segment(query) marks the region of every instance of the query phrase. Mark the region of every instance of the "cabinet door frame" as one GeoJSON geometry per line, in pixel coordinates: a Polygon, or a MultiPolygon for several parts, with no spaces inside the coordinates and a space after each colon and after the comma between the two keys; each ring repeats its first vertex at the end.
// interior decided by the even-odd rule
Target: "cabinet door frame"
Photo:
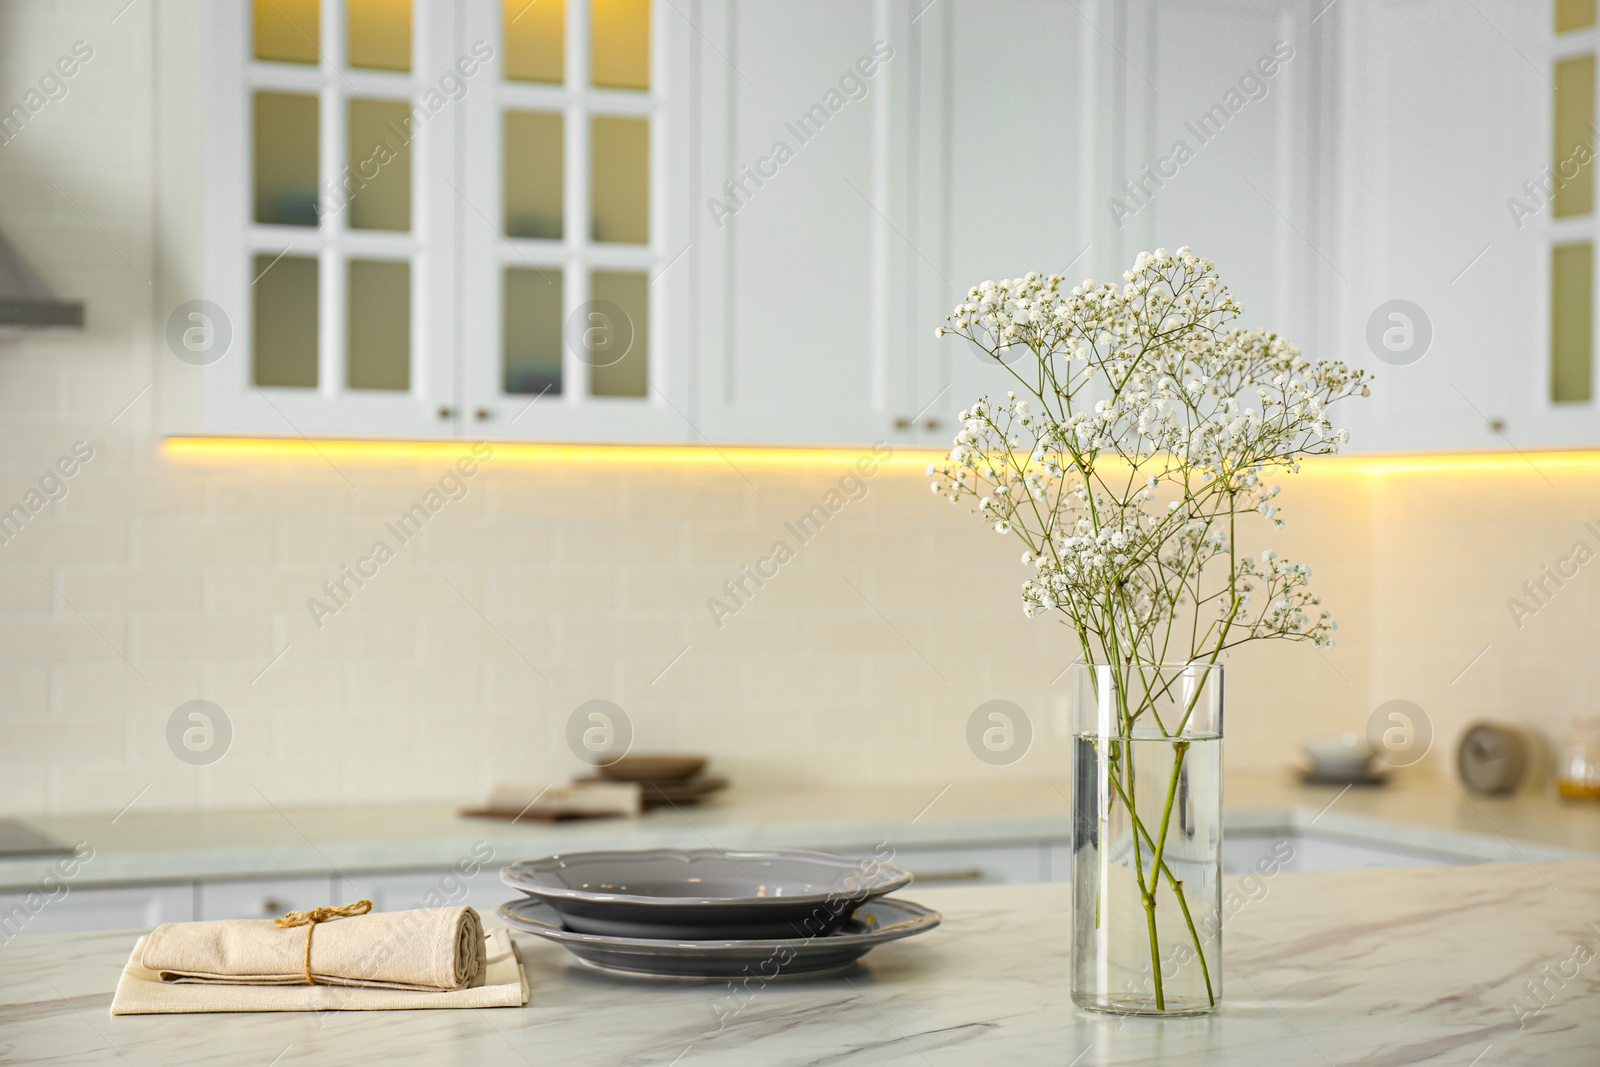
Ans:
{"type": "Polygon", "coordinates": [[[566,76],[561,86],[510,82],[502,75],[501,10],[498,0],[475,0],[462,6],[465,40],[493,42],[496,56],[485,66],[483,87],[465,100],[459,213],[460,308],[457,340],[467,433],[505,440],[676,442],[691,440],[689,341],[691,277],[696,251],[688,234],[690,146],[695,127],[690,105],[693,29],[667,0],[651,2],[651,88],[643,93],[588,86],[589,29],[586,4],[568,3],[566,10],[566,76]],[[644,273],[649,279],[647,392],[643,398],[590,396],[589,366],[567,337],[589,298],[590,274],[597,269],[644,273]],[[506,109],[555,112],[563,116],[564,168],[563,238],[556,240],[510,238],[502,231],[502,115],[506,109]],[[649,243],[642,247],[589,240],[591,144],[590,117],[600,115],[641,117],[650,120],[649,243]],[[553,272],[562,281],[562,391],[545,395],[507,394],[503,388],[504,270],[519,267],[553,272]]]}
{"type": "MultiPolygon", "coordinates": [[[[456,386],[451,333],[455,316],[452,275],[456,217],[451,186],[459,109],[447,104],[420,126],[411,144],[411,230],[405,234],[350,229],[347,211],[324,212],[325,183],[345,171],[347,100],[404,93],[415,103],[460,56],[452,6],[447,0],[413,0],[413,69],[406,74],[352,69],[325,59],[316,67],[254,61],[252,57],[251,0],[206,5],[204,298],[220,308],[232,333],[229,351],[205,368],[202,426],[209,433],[303,436],[439,438],[453,435],[456,386]],[[262,225],[253,221],[253,93],[264,88],[315,94],[319,102],[318,227],[262,225]],[[403,391],[354,390],[345,387],[346,273],[349,259],[369,257],[410,262],[410,387],[403,391]],[[318,380],[315,389],[260,387],[253,383],[254,286],[277,262],[257,272],[256,254],[314,257],[318,263],[318,380]]],[[[338,58],[344,51],[344,1],[321,0],[321,55],[338,58]]]]}
{"type": "MultiPolygon", "coordinates": [[[[814,337],[815,346],[860,345],[865,348],[867,393],[861,405],[847,411],[842,404],[753,403],[738,398],[738,367],[773,357],[755,346],[740,347],[735,320],[744,313],[734,287],[741,268],[735,242],[739,229],[739,213],[714,221],[707,205],[728,180],[739,177],[772,146],[770,141],[740,145],[735,131],[742,99],[760,91],[741,69],[751,64],[740,52],[737,29],[749,0],[705,0],[698,5],[702,43],[697,48],[696,78],[702,88],[695,105],[703,125],[697,140],[693,225],[695,247],[702,251],[697,285],[699,322],[696,328],[698,436],[721,443],[862,445],[895,437],[894,420],[906,415],[911,346],[900,333],[909,299],[902,254],[912,229],[907,214],[909,84],[914,59],[906,45],[916,6],[909,0],[870,0],[871,39],[860,41],[859,53],[868,52],[877,40],[890,42],[896,54],[872,76],[867,96],[849,107],[865,109],[872,127],[871,172],[851,184],[866,203],[870,292],[865,322],[838,324],[824,306],[804,321],[764,324],[765,329],[814,337]],[[841,329],[855,331],[843,336],[829,332],[841,329]]],[[[840,70],[818,69],[816,95],[822,97],[840,70]]],[[[822,218],[801,230],[838,223],[822,218]]],[[[796,372],[809,376],[825,372],[803,367],[796,372]]],[[[780,173],[773,181],[800,180],[780,173]]]]}
{"type": "Polygon", "coordinates": [[[9,920],[0,924],[0,950],[12,937],[33,934],[76,932],[106,929],[149,928],[164,922],[187,922],[196,918],[196,887],[190,882],[144,884],[78,885],[67,882],[65,895],[57,899],[47,899],[41,908],[31,909],[24,903],[29,897],[43,896],[40,889],[0,889],[0,915],[9,920]],[[19,924],[14,916],[27,916],[19,924]]]}

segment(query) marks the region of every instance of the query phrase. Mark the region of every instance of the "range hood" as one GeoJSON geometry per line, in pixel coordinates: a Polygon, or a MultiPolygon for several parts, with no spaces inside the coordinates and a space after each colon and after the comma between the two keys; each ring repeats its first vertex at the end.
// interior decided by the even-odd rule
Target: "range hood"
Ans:
{"type": "Polygon", "coordinates": [[[84,304],[80,301],[64,301],[55,297],[5,238],[0,233],[0,330],[24,327],[82,327],[84,323],[84,304]]]}

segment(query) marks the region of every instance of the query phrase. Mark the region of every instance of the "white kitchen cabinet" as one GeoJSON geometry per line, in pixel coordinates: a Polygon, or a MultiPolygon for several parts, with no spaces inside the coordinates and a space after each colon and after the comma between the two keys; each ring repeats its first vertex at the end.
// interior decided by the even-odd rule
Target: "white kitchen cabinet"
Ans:
{"type": "Polygon", "coordinates": [[[1507,207],[1513,198],[1530,202],[1524,183],[1541,181],[1552,156],[1551,13],[1549,4],[1488,0],[1467,11],[1446,0],[1396,4],[1357,0],[1334,9],[1325,21],[1337,30],[1337,95],[1327,112],[1339,141],[1337,211],[1344,224],[1326,249],[1347,277],[1329,287],[1336,313],[1327,348],[1377,373],[1372,399],[1351,405],[1352,445],[1361,450],[1504,449],[1597,443],[1600,421],[1592,404],[1550,404],[1548,251],[1554,222],[1549,207],[1519,221],[1507,207]],[[1432,340],[1421,358],[1404,366],[1385,363],[1373,354],[1366,335],[1369,317],[1385,302],[1406,299],[1422,309],[1432,340]]]}
{"type": "Polygon", "coordinates": [[[1227,0],[1061,3],[1054,0],[951,0],[942,4],[860,3],[830,19],[787,25],[764,3],[711,4],[708,26],[729,61],[713,60],[706,72],[708,106],[724,105],[725,121],[708,120],[701,165],[705,175],[732,174],[762,150],[763,130],[784,127],[853,42],[882,35],[894,50],[860,104],[851,103],[716,230],[705,225],[699,366],[702,427],[712,439],[837,444],[883,435],[896,444],[944,447],[962,407],[1016,386],[1009,373],[958,340],[933,338],[933,330],[972,284],[1031,271],[1116,280],[1139,250],[1188,244],[1214,260],[1246,309],[1246,325],[1265,324],[1318,353],[1328,323],[1325,289],[1359,272],[1322,252],[1332,241],[1326,169],[1336,161],[1321,118],[1329,95],[1326,34],[1303,5],[1227,0]],[[742,56],[763,72],[759,94],[741,81],[742,56]]]}
{"type": "Polygon", "coordinates": [[[363,872],[335,878],[335,898],[343,904],[362,899],[371,899],[375,910],[384,911],[465,905],[473,906],[486,921],[493,922],[496,906],[519,895],[500,882],[497,864],[469,873],[459,868],[422,872],[363,872]]]}
{"type": "Polygon", "coordinates": [[[1449,851],[1405,845],[1367,837],[1293,829],[1275,832],[1236,832],[1225,834],[1222,845],[1224,874],[1274,873],[1278,871],[1322,871],[1376,868],[1457,865],[1480,862],[1478,858],[1449,851]]]}
{"type": "Polygon", "coordinates": [[[100,887],[74,887],[67,881],[65,894],[49,900],[50,893],[0,892],[0,944],[14,936],[38,933],[73,932],[90,930],[148,928],[166,922],[190,921],[195,918],[195,889],[191,883],[100,887]]]}
{"type": "Polygon", "coordinates": [[[411,438],[462,436],[556,440],[689,440],[689,267],[678,264],[694,245],[685,220],[697,198],[689,189],[691,25],[670,5],[652,4],[643,48],[644,84],[616,58],[633,40],[615,21],[632,17],[633,7],[602,8],[597,20],[584,0],[527,16],[494,0],[419,0],[400,8],[412,17],[410,69],[376,71],[345,62],[347,0],[313,4],[324,46],[297,60],[255,51],[252,15],[289,20],[283,8],[253,0],[224,0],[206,7],[206,130],[186,154],[205,157],[204,205],[204,286],[173,310],[161,340],[183,361],[204,368],[197,428],[209,433],[411,438]],[[526,177],[547,162],[554,172],[554,194],[531,178],[533,209],[507,191],[507,175],[526,177]],[[512,141],[512,118],[547,119],[555,135],[512,141]],[[558,41],[556,69],[527,70],[529,53],[549,53],[547,33],[558,41]],[[625,336],[614,354],[588,352],[584,338],[625,336]],[[528,307],[529,332],[508,327],[507,305],[528,307]],[[510,275],[536,277],[540,293],[520,296],[510,275]],[[507,367],[504,353],[514,347],[537,367],[507,367]],[[604,79],[593,65],[597,56],[614,61],[604,79]],[[365,192],[382,181],[403,193],[365,192]],[[524,42],[515,71],[511,37],[524,42]],[[611,27],[603,47],[595,25],[611,27]]]}
{"type": "Polygon", "coordinates": [[[1123,68],[1130,120],[1120,152],[1122,167],[1100,209],[1119,232],[1117,276],[1140,250],[1188,245],[1214,262],[1243,309],[1242,326],[1266,326],[1310,347],[1314,341],[1314,289],[1334,268],[1320,259],[1317,246],[1324,238],[1317,209],[1315,112],[1320,100],[1321,74],[1316,35],[1295,5],[1198,0],[1136,7],[1127,35],[1132,62],[1123,68]]]}
{"type": "Polygon", "coordinates": [[[1009,372],[963,341],[932,336],[952,307],[980,282],[1037,272],[1064,273],[1076,280],[1123,268],[1103,234],[1101,189],[1110,174],[1105,146],[1119,126],[1116,115],[1099,113],[1115,99],[1111,46],[1095,24],[1113,32],[1119,13],[1047,0],[955,0],[928,8],[908,29],[907,57],[918,90],[910,105],[908,240],[897,242],[892,267],[904,277],[910,305],[895,319],[909,364],[896,411],[917,416],[913,425],[897,428],[891,441],[945,448],[955,432],[957,413],[982,395],[1000,396],[1017,385],[1009,372]]]}
{"type": "MultiPolygon", "coordinates": [[[[1465,15],[1449,0],[1296,0],[815,0],[702,0],[691,9],[653,4],[649,90],[592,89],[585,80],[590,4],[568,3],[566,83],[509,82],[499,2],[417,0],[417,52],[410,76],[248,62],[248,2],[231,0],[210,10],[212,123],[206,186],[210,295],[231,322],[234,352],[206,369],[205,432],[391,437],[457,436],[562,441],[946,445],[961,407],[1010,388],[1009,374],[933,330],[973,283],[1033,271],[1117,280],[1138,250],[1186,245],[1213,259],[1244,308],[1243,325],[1271,327],[1316,356],[1343,358],[1378,374],[1372,398],[1343,408],[1355,452],[1565,447],[1600,442],[1600,407],[1550,401],[1550,244],[1584,237],[1593,221],[1510,212],[1551,161],[1551,67],[1558,56],[1595,50],[1595,29],[1553,36],[1548,3],[1484,0],[1465,15]],[[250,92],[320,93],[322,174],[340,176],[347,96],[421,94],[480,41],[494,52],[412,144],[413,230],[403,234],[355,230],[340,210],[321,228],[249,223],[250,92]],[[320,261],[319,381],[315,390],[253,387],[248,367],[259,256],[280,252],[320,261]],[[350,389],[344,373],[346,263],[352,258],[404,259],[411,267],[411,385],[404,392],[350,389]],[[649,120],[648,239],[609,243],[590,227],[595,116],[649,120]],[[564,190],[559,236],[509,233],[505,206],[506,116],[534,112],[560,118],[564,190]],[[602,373],[566,336],[586,332],[599,273],[648,276],[643,396],[596,395],[602,373]],[[507,271],[540,272],[557,291],[559,387],[540,396],[505,372],[507,271]],[[1422,309],[1400,325],[1429,336],[1424,356],[1405,365],[1375,351],[1370,336],[1398,323],[1379,310],[1400,299],[1422,309]]],[[[337,43],[344,3],[322,4],[325,33],[337,43]]]]}
{"type": "Polygon", "coordinates": [[[411,64],[407,72],[359,70],[344,62],[345,4],[334,2],[311,8],[320,17],[319,63],[268,62],[253,55],[252,0],[228,0],[207,6],[204,224],[206,251],[204,287],[167,314],[158,343],[186,362],[204,368],[202,428],[209,433],[424,438],[446,437],[457,431],[455,349],[456,291],[452,254],[460,212],[452,186],[460,108],[423,105],[466,51],[456,36],[454,5],[441,0],[418,0],[414,9],[411,64]],[[368,219],[363,189],[376,181],[405,183],[388,217],[368,219]],[[379,337],[382,385],[362,379],[359,339],[379,337]],[[388,287],[361,286],[357,271],[375,266],[392,268],[388,287]],[[274,130],[271,163],[257,167],[257,127],[274,130]],[[304,159],[310,173],[294,173],[304,159]]]}
{"type": "Polygon", "coordinates": [[[196,891],[196,918],[204,920],[277,918],[289,911],[303,911],[318,907],[350,902],[336,899],[334,891],[337,879],[326,876],[311,876],[298,878],[231,881],[211,881],[200,883],[196,891]]]}
{"type": "Polygon", "coordinates": [[[910,14],[899,0],[825,0],[799,5],[762,0],[714,0],[704,5],[703,31],[713,46],[702,51],[702,136],[694,216],[699,252],[697,424],[708,437],[725,441],[865,443],[889,436],[896,416],[907,416],[907,340],[904,295],[907,199],[906,135],[916,61],[904,31],[910,14]]]}
{"type": "Polygon", "coordinates": [[[461,100],[466,151],[459,161],[457,205],[463,208],[458,283],[462,292],[454,358],[458,376],[457,433],[501,439],[576,441],[688,441],[693,439],[691,280],[697,249],[691,219],[702,198],[691,186],[691,146],[700,122],[691,105],[691,62],[700,45],[693,24],[670,4],[650,4],[649,89],[596,88],[588,83],[592,4],[581,0],[565,4],[567,80],[561,86],[508,79],[502,27],[507,14],[500,0],[473,0],[459,5],[463,42],[497,42],[495,55],[485,65],[480,84],[461,100]],[[509,224],[507,179],[508,120],[535,115],[560,119],[563,165],[560,232],[541,237],[518,233],[509,224]],[[646,191],[647,236],[627,241],[607,239],[593,201],[602,179],[632,161],[605,156],[595,123],[619,120],[648,123],[646,191]],[[517,275],[560,308],[553,346],[559,363],[559,382],[513,382],[503,359],[509,344],[508,306],[518,303],[517,275]],[[602,293],[601,275],[633,278],[645,298],[633,312],[602,293]],[[646,362],[636,381],[640,395],[607,395],[606,375],[623,361],[646,362]],[[586,337],[623,348],[591,355],[586,337]]]}
{"type": "Polygon", "coordinates": [[[1046,875],[1045,881],[1068,881],[1071,877],[1072,843],[1068,841],[1052,842],[1045,845],[1044,850],[1046,875]]]}
{"type": "MultiPolygon", "coordinates": [[[[887,861],[904,867],[913,873],[916,885],[974,885],[1031,883],[1049,880],[1046,854],[1047,844],[1039,841],[1000,845],[896,848],[887,861]]],[[[886,859],[881,851],[857,853],[864,861],[871,858],[886,859]]]]}

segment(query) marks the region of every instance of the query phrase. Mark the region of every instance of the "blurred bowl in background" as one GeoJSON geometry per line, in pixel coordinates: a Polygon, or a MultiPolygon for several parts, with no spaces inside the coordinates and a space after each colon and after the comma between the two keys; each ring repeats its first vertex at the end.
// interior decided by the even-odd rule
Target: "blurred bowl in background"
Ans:
{"type": "Polygon", "coordinates": [[[708,758],[703,756],[680,754],[630,754],[608,764],[600,765],[595,768],[603,777],[616,781],[656,782],[661,783],[685,781],[698,775],[708,762],[708,758]]]}
{"type": "Polygon", "coordinates": [[[1340,735],[1310,739],[1302,748],[1311,762],[1313,770],[1319,777],[1331,779],[1359,779],[1366,775],[1374,755],[1373,751],[1366,741],[1352,731],[1340,735]]]}

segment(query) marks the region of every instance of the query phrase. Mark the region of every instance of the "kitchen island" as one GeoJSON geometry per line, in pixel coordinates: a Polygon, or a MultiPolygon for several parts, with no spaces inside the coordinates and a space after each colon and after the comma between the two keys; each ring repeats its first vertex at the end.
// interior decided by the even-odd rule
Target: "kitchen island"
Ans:
{"type": "Polygon", "coordinates": [[[136,936],[132,931],[18,937],[0,949],[0,1063],[144,1065],[593,1064],[597,1065],[1008,1064],[1450,1065],[1533,1064],[1549,1067],[1600,1063],[1600,860],[1538,861],[1446,867],[1275,874],[1244,883],[1229,878],[1223,1010],[1211,1017],[1178,1021],[1104,1017],[1077,1011],[1068,998],[1070,894],[1066,884],[909,889],[901,894],[942,910],[945,924],[924,936],[879,948],[846,972],[735,989],[726,984],[618,977],[585,968],[558,947],[529,936],[518,939],[532,989],[523,1009],[265,1015],[108,1016],[112,989],[136,936]]]}

